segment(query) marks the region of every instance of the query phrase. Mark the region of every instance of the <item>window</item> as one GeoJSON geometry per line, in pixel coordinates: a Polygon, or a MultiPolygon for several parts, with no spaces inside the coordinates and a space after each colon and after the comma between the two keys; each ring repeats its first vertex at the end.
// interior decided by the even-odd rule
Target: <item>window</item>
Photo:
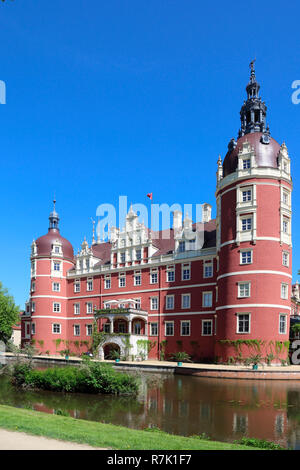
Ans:
{"type": "Polygon", "coordinates": [[[246,217],[248,218],[243,218],[241,219],[242,227],[242,231],[244,231],[251,230],[252,228],[252,217],[246,217]]]}
{"type": "Polygon", "coordinates": [[[80,292],[80,280],[75,280],[74,287],[74,292],[76,293],[80,292]]]}
{"type": "Polygon", "coordinates": [[[36,311],[36,306],[35,302],[32,302],[31,305],[31,311],[34,312],[36,311]]]}
{"type": "Polygon", "coordinates": [[[142,284],[141,279],[141,272],[139,271],[140,272],[135,272],[134,279],[134,285],[136,286],[140,286],[142,284]]]}
{"type": "Polygon", "coordinates": [[[56,254],[59,254],[60,252],[60,247],[59,246],[55,246],[55,250],[54,250],[56,254]]]}
{"type": "Polygon", "coordinates": [[[237,333],[250,333],[250,315],[248,314],[238,314],[237,317],[237,333]]]}
{"type": "Polygon", "coordinates": [[[34,335],[36,334],[36,329],[35,325],[36,327],[35,323],[32,323],[31,326],[31,334],[34,335]]]}
{"type": "Polygon", "coordinates": [[[282,257],[282,262],[283,266],[284,266],[288,267],[289,265],[289,253],[287,252],[283,252],[282,257]]]}
{"type": "Polygon", "coordinates": [[[140,335],[141,333],[141,323],[139,322],[135,322],[134,325],[134,334],[136,335],[140,335]]]}
{"type": "Polygon", "coordinates": [[[87,314],[93,314],[93,303],[91,302],[89,302],[86,304],[87,308],[87,314]]]}
{"type": "Polygon", "coordinates": [[[242,190],[242,202],[248,202],[252,200],[252,190],[250,189],[244,189],[246,190],[242,190]]]}
{"type": "Polygon", "coordinates": [[[280,314],[279,317],[279,333],[282,334],[286,334],[287,332],[287,315],[285,314],[280,314]]]}
{"type": "Polygon", "coordinates": [[[91,336],[93,332],[93,325],[89,324],[90,325],[86,325],[86,336],[91,336]]]}
{"type": "Polygon", "coordinates": [[[158,297],[152,297],[151,300],[151,310],[157,310],[158,308],[158,297]]]}
{"type": "Polygon", "coordinates": [[[213,277],[213,264],[211,263],[204,263],[204,278],[208,278],[213,277]]]}
{"type": "Polygon", "coordinates": [[[241,251],[240,256],[240,263],[243,264],[251,264],[252,262],[252,250],[244,250],[246,251],[241,251]]]}
{"type": "Polygon", "coordinates": [[[181,336],[190,336],[190,321],[181,321],[181,336]]]}
{"type": "Polygon", "coordinates": [[[125,252],[121,252],[120,255],[120,263],[125,263],[126,257],[125,252]]]}
{"type": "Polygon", "coordinates": [[[190,308],[191,298],[190,294],[182,294],[181,299],[182,297],[182,309],[185,309],[190,308]]]}
{"type": "Polygon", "coordinates": [[[141,249],[137,249],[136,252],[136,260],[141,260],[141,249]]]}
{"type": "Polygon", "coordinates": [[[32,282],[31,291],[34,292],[35,292],[36,287],[36,283],[34,282],[32,282]]]}
{"type": "Polygon", "coordinates": [[[250,297],[250,282],[241,282],[239,283],[238,284],[238,297],[242,298],[249,297],[250,297]]]}
{"type": "Polygon", "coordinates": [[[185,252],[185,241],[179,241],[178,250],[180,253],[185,252]]]}
{"type": "Polygon", "coordinates": [[[244,159],[243,162],[243,169],[247,169],[251,168],[251,160],[249,159],[244,159]]]}
{"type": "Polygon", "coordinates": [[[150,336],[157,336],[158,334],[158,323],[150,323],[150,336]]]}
{"type": "Polygon", "coordinates": [[[121,333],[126,333],[126,324],[125,322],[121,322],[119,323],[118,324],[118,332],[121,333]]]}
{"type": "Polygon", "coordinates": [[[110,333],[110,323],[108,322],[106,322],[103,327],[103,331],[106,333],[110,333]]]}
{"type": "Polygon", "coordinates": [[[105,280],[104,287],[106,289],[110,289],[111,287],[111,280],[110,276],[106,277],[105,276],[105,280]]]}
{"type": "Polygon", "coordinates": [[[150,275],[150,283],[152,284],[156,284],[158,281],[158,274],[157,270],[151,270],[150,275]]]}
{"type": "Polygon", "coordinates": [[[61,263],[59,262],[55,262],[57,261],[53,262],[53,270],[56,271],[60,271],[61,269],[61,263]]]}
{"type": "Polygon", "coordinates": [[[289,232],[289,220],[287,218],[283,218],[282,227],[283,233],[288,234],[289,232]]]}
{"type": "Polygon", "coordinates": [[[289,194],[287,192],[283,191],[282,196],[282,202],[286,205],[290,204],[289,203],[289,194]]]}
{"type": "Polygon", "coordinates": [[[174,309],[174,295],[167,295],[166,298],[166,308],[167,310],[171,310],[174,309]]]}
{"type": "Polygon", "coordinates": [[[165,324],[165,336],[174,336],[174,322],[172,321],[166,321],[165,324]]]}
{"type": "Polygon", "coordinates": [[[60,313],[61,309],[61,304],[59,303],[53,303],[53,312],[55,312],[60,313]]]}
{"type": "Polygon", "coordinates": [[[182,267],[182,278],[183,282],[185,280],[190,280],[191,276],[191,271],[190,264],[183,264],[182,267]]]}
{"type": "Polygon", "coordinates": [[[212,292],[203,292],[202,297],[202,301],[203,307],[211,307],[212,305],[212,292]]]}
{"type": "Polygon", "coordinates": [[[175,280],[175,267],[173,266],[168,266],[167,269],[167,282],[174,282],[175,280]]]}
{"type": "Polygon", "coordinates": [[[135,305],[135,309],[140,310],[141,308],[141,300],[140,298],[138,299],[133,299],[136,301],[135,305]]]}
{"type": "Polygon", "coordinates": [[[205,336],[211,336],[212,334],[212,320],[202,320],[202,335],[205,336]]]}
{"type": "Polygon", "coordinates": [[[88,279],[87,282],[87,291],[92,291],[93,289],[93,281],[92,279],[88,279]]]}
{"type": "Polygon", "coordinates": [[[126,274],[124,273],[120,273],[119,278],[119,287],[125,287],[126,285],[126,274]]]}
{"type": "Polygon", "coordinates": [[[283,283],[281,285],[281,298],[284,299],[288,299],[288,285],[289,284],[283,283]]]}
{"type": "Polygon", "coordinates": [[[52,284],[52,290],[56,292],[60,292],[60,283],[54,282],[52,284]]]}
{"type": "Polygon", "coordinates": [[[75,303],[74,306],[74,314],[78,315],[79,313],[80,315],[80,305],[79,303],[75,303]]]}
{"type": "Polygon", "coordinates": [[[74,336],[80,336],[80,325],[74,325],[74,336]]]}
{"type": "Polygon", "coordinates": [[[56,334],[60,334],[61,332],[61,325],[59,324],[52,324],[52,333],[56,334]]]}

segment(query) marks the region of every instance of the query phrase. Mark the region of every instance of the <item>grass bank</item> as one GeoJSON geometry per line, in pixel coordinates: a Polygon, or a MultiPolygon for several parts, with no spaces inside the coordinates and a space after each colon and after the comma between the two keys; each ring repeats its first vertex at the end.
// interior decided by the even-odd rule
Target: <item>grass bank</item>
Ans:
{"type": "Polygon", "coordinates": [[[20,409],[2,405],[0,405],[0,427],[9,430],[24,432],[33,435],[90,445],[96,447],[120,450],[237,450],[247,450],[251,449],[250,447],[227,443],[218,442],[191,437],[185,437],[172,435],[159,431],[151,431],[135,430],[113,425],[74,419],[74,418],[47,414],[31,410],[20,409]]]}

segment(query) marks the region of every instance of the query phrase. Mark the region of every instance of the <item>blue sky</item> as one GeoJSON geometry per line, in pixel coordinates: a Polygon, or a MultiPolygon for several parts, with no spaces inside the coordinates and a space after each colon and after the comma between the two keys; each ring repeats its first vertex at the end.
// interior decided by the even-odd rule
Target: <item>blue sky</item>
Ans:
{"type": "Polygon", "coordinates": [[[249,78],[249,61],[256,57],[256,73],[261,86],[261,94],[268,106],[268,120],[272,136],[281,143],[285,140],[291,157],[294,185],[293,203],[294,281],[300,264],[300,249],[297,243],[300,226],[299,210],[300,192],[298,185],[300,145],[300,105],[291,103],[292,82],[300,78],[299,18],[300,2],[265,1],[257,5],[235,1],[201,2],[197,0],[63,0],[13,0],[0,4],[0,79],[7,84],[7,104],[0,106],[1,133],[0,146],[1,195],[2,203],[0,240],[1,244],[1,264],[0,279],[22,308],[28,295],[30,245],[33,239],[47,232],[54,191],[61,220],[61,234],[70,240],[76,251],[85,235],[91,241],[91,217],[95,217],[97,206],[103,203],[117,204],[119,195],[127,195],[130,202],[148,204],[146,193],[153,192],[156,203],[178,204],[211,202],[215,216],[215,180],[216,164],[219,154],[224,158],[229,140],[237,135],[239,127],[239,111],[245,96],[245,87],[249,78]]]}

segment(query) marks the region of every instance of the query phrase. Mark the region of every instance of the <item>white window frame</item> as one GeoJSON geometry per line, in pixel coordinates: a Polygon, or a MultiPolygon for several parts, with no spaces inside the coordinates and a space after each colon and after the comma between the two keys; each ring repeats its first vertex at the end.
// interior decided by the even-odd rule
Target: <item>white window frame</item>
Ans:
{"type": "Polygon", "coordinates": [[[61,324],[57,323],[53,323],[52,326],[52,334],[61,334],[61,324]],[[60,327],[58,329],[60,330],[58,331],[53,331],[57,328],[55,327],[60,327]]]}
{"type": "Polygon", "coordinates": [[[181,309],[190,309],[191,307],[191,294],[189,293],[183,293],[185,294],[181,294],[181,309]],[[184,299],[188,299],[188,306],[184,306],[184,299]]]}
{"type": "Polygon", "coordinates": [[[159,306],[159,303],[158,296],[152,296],[154,297],[150,297],[150,310],[158,310],[159,306]]]}
{"type": "Polygon", "coordinates": [[[150,284],[154,284],[158,283],[158,269],[156,268],[152,269],[151,268],[150,275],[150,284]]]}
{"type": "Polygon", "coordinates": [[[191,336],[191,321],[189,320],[181,320],[180,323],[180,336],[191,336]],[[184,324],[188,325],[188,333],[183,333],[183,328],[185,327],[184,324]]]}
{"type": "Polygon", "coordinates": [[[284,313],[280,313],[279,316],[279,334],[287,334],[287,325],[288,315],[284,313]],[[281,331],[281,324],[282,326],[281,320],[283,316],[284,318],[284,331],[281,331]]]}
{"type": "Polygon", "coordinates": [[[141,286],[142,284],[142,275],[141,271],[135,271],[134,274],[134,286],[141,286]]]}
{"type": "Polygon", "coordinates": [[[213,262],[211,261],[207,262],[204,262],[203,267],[203,278],[212,278],[213,276],[213,262]],[[206,270],[207,269],[209,269],[210,270],[208,274],[206,270]]]}
{"type": "Polygon", "coordinates": [[[236,327],[236,333],[239,334],[250,334],[251,332],[251,314],[247,312],[242,312],[244,313],[237,313],[236,316],[237,320],[236,327]],[[239,331],[239,318],[242,316],[247,316],[249,317],[248,321],[249,327],[249,331],[239,331]]]}
{"type": "Polygon", "coordinates": [[[53,302],[53,313],[61,313],[61,303],[59,302],[53,302]],[[58,310],[56,306],[60,306],[58,308],[58,310]]]}
{"type": "Polygon", "coordinates": [[[202,292],[202,307],[211,308],[213,304],[213,292],[211,291],[204,291],[206,292],[202,292]],[[205,303],[205,299],[206,295],[210,295],[211,300],[210,305],[206,305],[205,303]]]}
{"type": "Polygon", "coordinates": [[[80,328],[80,324],[74,324],[73,329],[73,336],[80,337],[81,330],[80,328]],[[76,333],[76,328],[78,328],[78,333],[76,333]]]}
{"type": "Polygon", "coordinates": [[[241,281],[239,282],[238,283],[238,298],[247,298],[251,296],[251,282],[249,281],[241,281]],[[247,293],[246,291],[248,288],[248,295],[245,294],[247,293]],[[249,287],[246,287],[247,286],[249,287]]]}
{"type": "Polygon", "coordinates": [[[158,336],[158,322],[150,322],[150,332],[149,336],[158,336]],[[153,333],[152,327],[153,328],[155,328],[156,333],[153,333]]]}
{"type": "Polygon", "coordinates": [[[120,273],[119,276],[119,288],[127,287],[126,286],[126,273],[120,273]]]}
{"type": "Polygon", "coordinates": [[[36,325],[34,321],[32,324],[31,322],[31,335],[35,335],[36,333],[36,325]]]}
{"type": "Polygon", "coordinates": [[[80,313],[80,303],[74,303],[74,315],[79,315],[80,313]]]}
{"type": "Polygon", "coordinates": [[[61,290],[61,284],[58,282],[52,282],[52,291],[55,292],[60,292],[61,290]],[[55,286],[58,286],[58,289],[55,289],[55,286]]]}
{"type": "Polygon", "coordinates": [[[186,281],[191,280],[191,263],[186,263],[181,265],[181,279],[182,281],[186,281]]]}
{"type": "Polygon", "coordinates": [[[89,314],[93,314],[93,303],[91,302],[87,302],[86,305],[86,313],[89,314]]]}
{"type": "Polygon", "coordinates": [[[174,321],[165,321],[165,336],[169,336],[173,337],[174,335],[174,321]],[[170,324],[172,329],[172,334],[168,334],[167,332],[167,328],[170,324]]]}
{"type": "Polygon", "coordinates": [[[106,275],[104,281],[104,289],[110,289],[111,287],[111,277],[110,275],[106,275]]]}
{"type": "Polygon", "coordinates": [[[282,254],[282,265],[286,267],[289,267],[289,252],[285,251],[283,251],[282,254]],[[285,261],[285,256],[286,258],[286,264],[285,261]]]}
{"type": "Polygon", "coordinates": [[[94,285],[93,278],[88,278],[87,281],[87,291],[89,292],[94,290],[94,285]]]}
{"type": "Polygon", "coordinates": [[[281,299],[288,300],[289,291],[288,287],[290,286],[286,283],[281,283],[281,299]]]}
{"type": "Polygon", "coordinates": [[[74,282],[74,293],[79,293],[81,289],[81,283],[80,279],[76,279],[74,282]]]}
{"type": "Polygon", "coordinates": [[[240,265],[254,264],[253,263],[253,250],[251,249],[244,249],[246,250],[241,250],[240,253],[240,265]],[[250,253],[251,259],[251,261],[245,261],[247,262],[243,263],[243,254],[246,254],[247,258],[248,258],[247,254],[250,253]]]}
{"type": "Polygon", "coordinates": [[[92,336],[93,330],[93,325],[91,324],[87,324],[86,327],[86,336],[92,336]],[[89,332],[89,330],[91,327],[91,332],[89,332]]]}
{"type": "Polygon", "coordinates": [[[240,217],[240,230],[242,233],[249,232],[253,230],[253,216],[252,214],[250,215],[244,215],[240,217]],[[246,222],[246,225],[244,229],[243,227],[243,223],[246,222]],[[250,228],[248,228],[249,221],[251,221],[250,226],[250,228]]]}
{"type": "Polygon", "coordinates": [[[209,319],[203,319],[201,322],[201,335],[204,336],[213,336],[213,320],[209,319]],[[205,324],[211,325],[210,326],[210,333],[205,333],[204,330],[205,324]]]}
{"type": "Polygon", "coordinates": [[[175,272],[175,265],[169,265],[168,267],[167,265],[166,274],[166,282],[171,283],[171,282],[175,282],[175,276],[176,278],[175,274],[176,270],[175,272]],[[169,274],[173,274],[173,279],[170,280],[169,278],[169,274]]]}
{"type": "Polygon", "coordinates": [[[165,300],[165,306],[166,310],[174,310],[175,306],[175,296],[173,295],[166,295],[165,300]],[[171,300],[172,298],[172,302],[171,306],[172,307],[168,306],[168,301],[171,300]]]}

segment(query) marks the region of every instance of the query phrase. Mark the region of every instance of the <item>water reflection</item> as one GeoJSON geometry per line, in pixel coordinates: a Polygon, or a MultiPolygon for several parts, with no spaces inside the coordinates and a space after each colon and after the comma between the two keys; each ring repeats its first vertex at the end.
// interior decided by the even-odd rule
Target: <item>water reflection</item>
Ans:
{"type": "Polygon", "coordinates": [[[123,425],[128,427],[140,429],[150,426],[156,426],[170,433],[185,435],[199,435],[204,433],[214,439],[222,441],[232,441],[246,436],[275,441],[281,445],[300,450],[300,381],[262,381],[201,378],[160,374],[144,373],[139,375],[141,380],[140,392],[138,398],[102,396],[83,394],[64,394],[45,392],[19,391],[12,387],[6,377],[0,377],[0,403],[18,407],[30,408],[49,413],[63,412],[77,418],[123,425]]]}

